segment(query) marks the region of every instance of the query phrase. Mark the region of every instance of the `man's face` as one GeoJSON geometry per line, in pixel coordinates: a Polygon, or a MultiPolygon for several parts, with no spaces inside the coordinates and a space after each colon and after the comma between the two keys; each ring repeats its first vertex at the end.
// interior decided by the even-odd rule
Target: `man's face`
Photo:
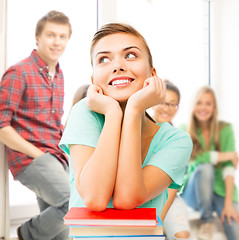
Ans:
{"type": "Polygon", "coordinates": [[[60,56],[61,56],[65,49],[67,44],[70,37],[69,28],[69,26],[65,24],[59,24],[51,22],[47,22],[44,27],[42,33],[38,36],[36,36],[37,50],[37,51],[40,56],[47,64],[51,66],[55,66],[58,62],[60,56]]]}

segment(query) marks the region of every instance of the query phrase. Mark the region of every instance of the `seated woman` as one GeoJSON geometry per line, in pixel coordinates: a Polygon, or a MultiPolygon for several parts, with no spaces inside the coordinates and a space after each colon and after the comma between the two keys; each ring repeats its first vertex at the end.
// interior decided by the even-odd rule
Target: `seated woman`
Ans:
{"type": "Polygon", "coordinates": [[[177,187],[182,186],[184,173],[191,154],[192,144],[189,134],[173,127],[169,123],[157,124],[145,113],[147,109],[164,101],[165,95],[165,86],[157,74],[152,62],[152,57],[148,46],[142,35],[131,26],[117,23],[105,24],[95,35],[92,42],[91,55],[93,69],[92,84],[88,90],[87,97],[75,104],[71,112],[59,146],[70,156],[70,183],[71,191],[69,207],[77,206],[86,207],[95,211],[102,211],[109,207],[114,207],[120,209],[133,209],[139,207],[155,207],[159,217],[167,199],[167,189],[170,185],[177,187]]]}
{"type": "Polygon", "coordinates": [[[206,86],[199,89],[195,99],[189,125],[187,129],[191,136],[193,141],[193,150],[191,159],[185,180],[185,187],[181,196],[189,206],[196,210],[200,210],[202,224],[199,233],[199,239],[212,239],[213,227],[212,221],[214,216],[212,214],[215,210],[220,218],[221,218],[227,239],[234,240],[239,240],[239,213],[238,194],[237,189],[234,183],[234,178],[235,168],[238,163],[238,155],[235,149],[235,143],[233,130],[231,124],[224,122],[218,120],[218,110],[216,98],[214,92],[211,88],[206,86]]]}
{"type": "MultiPolygon", "coordinates": [[[[161,215],[161,219],[163,222],[163,229],[166,236],[168,240],[181,239],[190,239],[190,226],[189,224],[187,208],[184,202],[178,193],[178,189],[174,189],[168,188],[168,199],[165,205],[161,215]]],[[[180,92],[177,86],[167,80],[163,80],[166,85],[166,96],[165,101],[153,107],[152,106],[153,115],[153,119],[158,123],[168,122],[173,125],[172,121],[176,114],[177,113],[180,101],[180,92]]]]}

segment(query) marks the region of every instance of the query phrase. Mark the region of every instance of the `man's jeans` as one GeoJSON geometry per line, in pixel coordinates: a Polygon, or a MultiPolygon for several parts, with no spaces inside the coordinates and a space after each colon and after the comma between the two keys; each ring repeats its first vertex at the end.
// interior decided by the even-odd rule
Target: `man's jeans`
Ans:
{"type": "MultiPolygon", "coordinates": [[[[201,217],[202,222],[206,223],[207,222],[211,222],[213,219],[212,212],[216,211],[218,216],[221,217],[221,214],[224,207],[224,202],[225,198],[218,195],[214,193],[214,167],[208,163],[200,164],[191,176],[181,196],[188,206],[196,210],[200,211],[201,217]]],[[[226,218],[223,223],[223,226],[228,240],[239,240],[239,224],[236,223],[234,219],[231,219],[231,225],[229,225],[226,218]]],[[[234,208],[239,212],[239,203],[233,203],[234,208]]]]}
{"type": "Polygon", "coordinates": [[[62,163],[57,158],[50,154],[47,153],[33,160],[33,162],[17,176],[17,180],[34,192],[36,193],[40,211],[40,215],[34,217],[21,225],[21,232],[24,239],[29,240],[64,240],[68,239],[69,229],[64,223],[63,217],[64,217],[68,210],[68,203],[70,194],[69,183],[68,168],[65,169],[62,163]]]}

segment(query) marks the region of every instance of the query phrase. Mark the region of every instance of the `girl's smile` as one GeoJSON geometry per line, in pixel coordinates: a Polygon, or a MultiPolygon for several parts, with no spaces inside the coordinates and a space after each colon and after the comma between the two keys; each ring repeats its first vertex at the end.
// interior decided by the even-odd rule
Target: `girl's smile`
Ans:
{"type": "Polygon", "coordinates": [[[211,93],[204,93],[199,99],[195,107],[194,112],[195,117],[201,122],[205,122],[209,121],[213,114],[215,106],[214,101],[214,99],[211,93]]]}
{"type": "Polygon", "coordinates": [[[171,122],[175,115],[178,109],[177,107],[179,102],[179,100],[178,96],[175,92],[170,90],[166,90],[166,94],[165,103],[167,103],[176,106],[173,109],[169,107],[169,105],[164,106],[158,105],[153,107],[154,113],[154,117],[156,121],[156,122],[160,123],[165,122],[171,122]]]}
{"type": "Polygon", "coordinates": [[[133,81],[135,80],[132,78],[126,77],[128,76],[123,76],[121,77],[116,77],[110,81],[109,85],[111,85],[115,87],[122,87],[126,86],[132,82],[133,81]]]}
{"type": "Polygon", "coordinates": [[[143,88],[144,81],[148,78],[154,75],[154,68],[150,67],[148,59],[148,55],[142,40],[131,34],[122,33],[117,33],[106,36],[97,42],[93,51],[93,72],[92,81],[102,89],[104,94],[111,97],[120,102],[126,102],[130,96],[137,91],[143,88]]]}

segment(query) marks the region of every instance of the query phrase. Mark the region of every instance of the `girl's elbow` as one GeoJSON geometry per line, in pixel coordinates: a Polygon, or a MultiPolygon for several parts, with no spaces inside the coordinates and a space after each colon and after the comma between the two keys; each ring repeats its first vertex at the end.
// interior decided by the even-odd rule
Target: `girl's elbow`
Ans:
{"type": "Polygon", "coordinates": [[[129,196],[127,197],[123,197],[113,198],[113,204],[114,208],[121,209],[133,209],[141,205],[139,199],[137,199],[133,198],[129,196]]]}
{"type": "Polygon", "coordinates": [[[109,201],[108,201],[106,197],[100,197],[100,196],[93,193],[88,192],[90,191],[85,191],[83,192],[78,190],[78,192],[82,199],[86,207],[87,208],[93,211],[103,211],[105,210],[107,206],[109,201]]]}
{"type": "Polygon", "coordinates": [[[99,211],[97,212],[104,211],[107,207],[108,203],[105,201],[100,201],[100,200],[96,198],[93,198],[89,199],[83,199],[86,207],[87,208],[93,211],[99,211]]]}

